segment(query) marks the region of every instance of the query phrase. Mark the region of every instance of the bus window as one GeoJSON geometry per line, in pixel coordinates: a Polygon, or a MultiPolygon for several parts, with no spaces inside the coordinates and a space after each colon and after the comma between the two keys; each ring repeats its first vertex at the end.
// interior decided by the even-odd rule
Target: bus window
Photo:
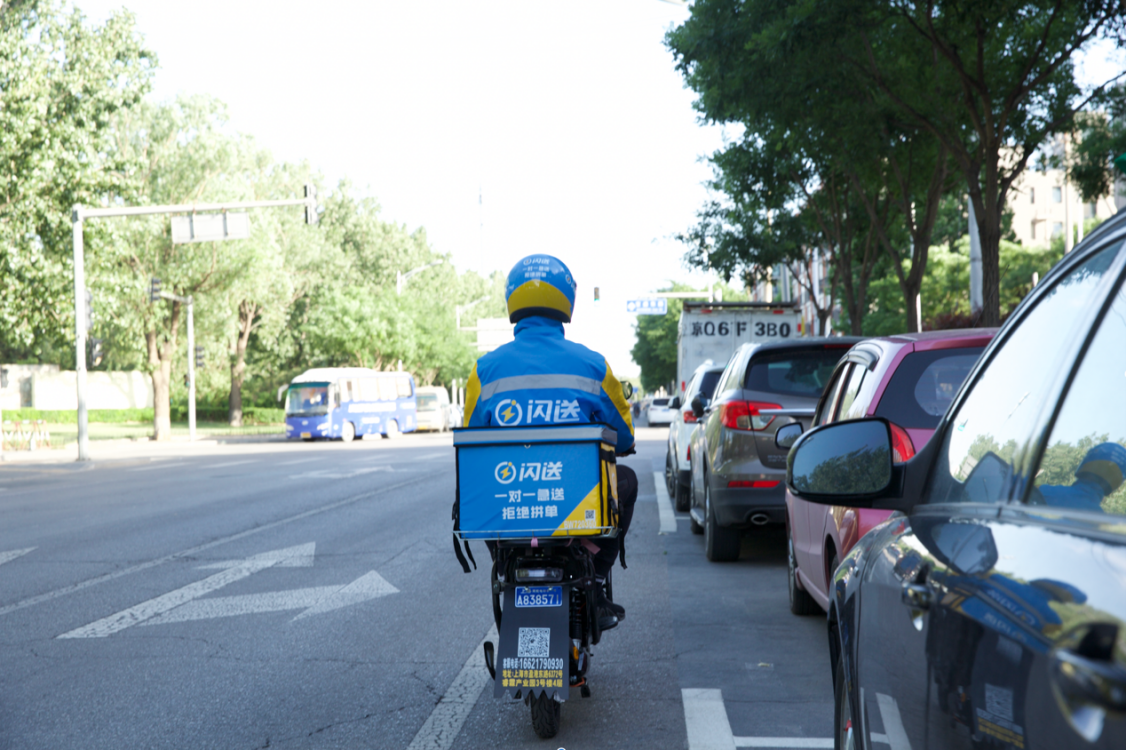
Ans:
{"type": "Polygon", "coordinates": [[[372,378],[365,378],[357,381],[358,391],[359,394],[358,399],[365,402],[378,401],[379,399],[378,381],[372,378]]]}
{"type": "Polygon", "coordinates": [[[353,381],[349,380],[341,380],[338,384],[341,402],[347,403],[353,400],[353,381]]]}
{"type": "Polygon", "coordinates": [[[380,397],[380,400],[387,401],[395,401],[397,398],[396,388],[394,379],[390,377],[383,377],[378,380],[380,397]]]}
{"type": "Polygon", "coordinates": [[[412,396],[413,392],[411,387],[410,378],[406,376],[397,376],[395,379],[397,387],[397,395],[401,398],[408,398],[412,396]]]}
{"type": "Polygon", "coordinates": [[[305,416],[322,415],[328,413],[328,387],[324,384],[298,387],[291,387],[288,392],[288,396],[286,404],[286,415],[305,416]]]}

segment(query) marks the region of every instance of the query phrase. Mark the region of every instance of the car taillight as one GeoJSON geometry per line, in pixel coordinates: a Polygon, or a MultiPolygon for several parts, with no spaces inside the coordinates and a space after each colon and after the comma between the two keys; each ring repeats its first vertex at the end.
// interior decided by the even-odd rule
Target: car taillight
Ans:
{"type": "Polygon", "coordinates": [[[690,461],[691,457],[691,449],[690,445],[689,445],[686,450],[686,460],[690,461]]]}
{"type": "Polygon", "coordinates": [[[764,430],[774,419],[773,415],[765,416],[760,414],[760,409],[781,409],[780,405],[766,402],[748,401],[731,401],[722,405],[721,420],[723,425],[732,429],[754,431],[764,430]]]}
{"type": "Polygon", "coordinates": [[[697,418],[693,411],[689,410],[683,411],[683,419],[685,423],[693,423],[697,422],[697,418]]]}
{"type": "Polygon", "coordinates": [[[892,436],[892,441],[893,463],[900,463],[906,462],[914,456],[916,452],[911,439],[905,429],[894,424],[889,423],[892,436]]]}
{"type": "Polygon", "coordinates": [[[733,480],[728,482],[728,488],[772,488],[780,484],[780,480],[754,480],[750,481],[742,480],[733,480]]]}

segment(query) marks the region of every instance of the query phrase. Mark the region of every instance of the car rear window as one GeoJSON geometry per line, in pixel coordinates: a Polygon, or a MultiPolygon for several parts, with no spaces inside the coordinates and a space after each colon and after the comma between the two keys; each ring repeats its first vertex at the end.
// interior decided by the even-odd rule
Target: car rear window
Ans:
{"type": "Polygon", "coordinates": [[[962,348],[911,353],[905,357],[894,372],[874,414],[904,428],[927,429],[935,428],[985,347],[962,348]]]}
{"type": "Polygon", "coordinates": [[[659,399],[654,399],[652,402],[652,406],[662,407],[666,407],[669,403],[669,399],[665,398],[661,398],[659,399]]]}
{"type": "Polygon", "coordinates": [[[846,348],[811,349],[787,352],[769,353],[754,357],[749,364],[744,388],[756,391],[779,394],[819,398],[830,379],[837,363],[845,353],[846,348]]]}
{"type": "Polygon", "coordinates": [[[723,371],[717,370],[715,371],[707,371],[703,373],[700,379],[698,393],[703,399],[711,399],[716,385],[723,371]]]}

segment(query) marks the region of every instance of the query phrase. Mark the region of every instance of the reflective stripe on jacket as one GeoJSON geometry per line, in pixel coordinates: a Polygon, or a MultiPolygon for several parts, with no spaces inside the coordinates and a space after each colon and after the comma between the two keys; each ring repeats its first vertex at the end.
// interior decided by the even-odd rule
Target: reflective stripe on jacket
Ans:
{"type": "Polygon", "coordinates": [[[565,340],[563,323],[534,315],[521,321],[515,327],[515,340],[481,357],[477,362],[467,384],[464,427],[509,426],[601,422],[609,425],[618,432],[617,452],[627,451],[635,443],[630,407],[623,394],[620,382],[616,379],[603,356],[579,344],[565,340]]]}

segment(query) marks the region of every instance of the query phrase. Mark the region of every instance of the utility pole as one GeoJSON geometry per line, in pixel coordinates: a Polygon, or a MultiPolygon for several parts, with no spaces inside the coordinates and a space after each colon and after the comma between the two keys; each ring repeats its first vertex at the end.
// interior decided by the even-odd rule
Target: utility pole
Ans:
{"type": "MultiPolygon", "coordinates": [[[[312,185],[307,185],[303,198],[262,201],[248,201],[213,204],[186,204],[151,206],[88,208],[76,203],[72,210],[72,230],[74,265],[75,323],[78,444],[78,461],[89,461],[86,354],[84,253],[83,222],[87,219],[164,214],[194,214],[198,212],[226,212],[230,210],[287,206],[306,206],[306,222],[311,224],[316,222],[316,194],[312,185]]],[[[195,350],[189,346],[189,358],[195,350]]]]}

